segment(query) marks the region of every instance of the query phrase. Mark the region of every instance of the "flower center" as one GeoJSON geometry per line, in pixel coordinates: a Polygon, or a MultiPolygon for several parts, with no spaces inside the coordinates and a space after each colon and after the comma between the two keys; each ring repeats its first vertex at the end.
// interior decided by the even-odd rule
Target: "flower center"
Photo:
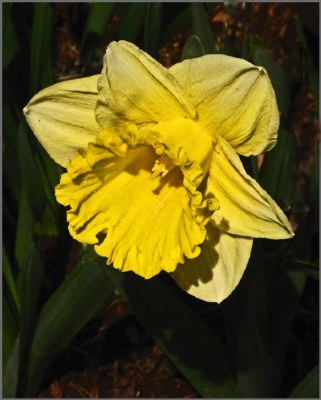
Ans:
{"type": "MultiPolygon", "coordinates": [[[[202,170],[201,176],[201,180],[203,179],[208,171],[212,156],[213,148],[212,138],[197,122],[183,118],[178,118],[178,119],[162,122],[155,126],[156,130],[161,136],[164,143],[172,154],[176,154],[178,157],[183,151],[191,162],[196,162],[202,170]]],[[[178,164],[171,162],[171,155],[164,157],[165,155],[158,153],[162,156],[156,161],[153,171],[161,171],[157,174],[161,174],[164,176],[178,164]]]]}
{"type": "Polygon", "coordinates": [[[164,178],[171,170],[175,168],[175,166],[172,161],[168,156],[164,155],[163,155],[156,159],[156,160],[154,165],[152,169],[152,178],[156,177],[160,175],[164,178]]]}

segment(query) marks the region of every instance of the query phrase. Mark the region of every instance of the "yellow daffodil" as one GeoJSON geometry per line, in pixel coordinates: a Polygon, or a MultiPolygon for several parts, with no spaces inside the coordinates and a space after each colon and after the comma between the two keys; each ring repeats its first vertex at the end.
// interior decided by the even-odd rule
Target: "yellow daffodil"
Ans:
{"type": "Polygon", "coordinates": [[[237,153],[246,156],[259,154],[272,148],[276,144],[279,116],[274,92],[265,70],[244,60],[223,55],[209,55],[181,62],[167,70],[147,54],[128,42],[111,42],[107,49],[102,74],[56,84],[35,95],[24,110],[28,122],[37,137],[53,159],[67,169],[56,189],[57,201],[68,207],[67,218],[71,235],[80,242],[94,245],[96,252],[122,271],[132,271],[145,278],[151,278],[163,270],[169,273],[184,290],[197,297],[207,301],[220,302],[228,296],[238,284],[249,260],[253,238],[285,239],[294,236],[288,220],[276,203],[245,171],[237,153]]]}

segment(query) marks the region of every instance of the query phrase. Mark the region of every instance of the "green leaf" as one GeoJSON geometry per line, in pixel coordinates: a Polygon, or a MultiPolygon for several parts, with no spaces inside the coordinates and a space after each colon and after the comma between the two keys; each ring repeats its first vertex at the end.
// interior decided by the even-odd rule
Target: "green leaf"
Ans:
{"type": "Polygon", "coordinates": [[[19,130],[18,145],[20,168],[23,186],[25,188],[26,196],[33,214],[36,220],[40,220],[46,203],[46,200],[43,188],[41,175],[35,163],[34,151],[32,151],[32,143],[31,139],[34,139],[34,136],[31,136],[31,132],[27,126],[26,121],[22,121],[19,130]]]}
{"type": "Polygon", "coordinates": [[[202,44],[205,54],[210,54],[215,52],[215,45],[212,31],[211,27],[209,23],[208,17],[205,11],[202,3],[191,3],[191,7],[193,24],[194,33],[198,36],[202,44]]]}
{"type": "Polygon", "coordinates": [[[318,76],[309,47],[308,46],[303,29],[301,22],[298,16],[295,14],[294,18],[296,33],[305,55],[307,59],[307,70],[309,79],[316,104],[316,109],[319,110],[319,80],[318,76]]]}
{"type": "Polygon", "coordinates": [[[62,208],[58,204],[55,197],[55,188],[59,182],[62,172],[61,167],[57,165],[36,139],[34,142],[34,151],[33,153],[35,166],[41,180],[39,184],[42,190],[42,196],[44,196],[45,200],[44,212],[42,216],[42,224],[44,225],[51,226],[52,235],[54,232],[58,232],[58,221],[62,208]]]}
{"type": "Polygon", "coordinates": [[[193,35],[188,38],[188,39],[185,44],[182,51],[181,57],[181,61],[185,60],[186,59],[190,59],[202,56],[206,53],[201,42],[198,36],[197,35],[193,35]]]}
{"type": "MultiPolygon", "coordinates": [[[[281,375],[277,364],[269,352],[268,346],[267,323],[267,304],[268,294],[267,279],[263,257],[262,242],[257,240],[253,246],[251,258],[244,276],[233,301],[239,303],[240,309],[232,309],[232,313],[240,312],[239,323],[235,328],[237,347],[238,385],[243,397],[252,397],[256,398],[265,397],[279,397],[280,391],[280,383],[281,375]]],[[[229,314],[229,318],[233,318],[233,314],[229,314]]]]}
{"type": "Polygon", "coordinates": [[[82,49],[88,46],[91,41],[97,43],[97,39],[100,39],[104,33],[113,11],[115,7],[115,3],[91,3],[88,16],[86,22],[85,28],[82,37],[82,49]]]}
{"type": "Polygon", "coordinates": [[[296,387],[291,393],[288,398],[319,398],[319,365],[316,366],[316,367],[312,369],[296,387]]]}
{"type": "MultiPolygon", "coordinates": [[[[228,24],[229,23],[225,22],[223,24],[223,31],[222,35],[223,43],[223,48],[222,52],[223,54],[231,56],[236,57],[236,53],[233,46],[231,38],[228,34],[228,24]]],[[[243,41],[243,46],[245,42],[246,41],[243,41]]],[[[219,44],[218,47],[219,49],[219,44]]]]}
{"type": "Polygon", "coordinates": [[[3,246],[2,262],[3,268],[4,277],[12,298],[17,311],[19,312],[20,310],[20,303],[19,299],[16,285],[12,270],[7,254],[5,247],[3,246]]]}
{"type": "Polygon", "coordinates": [[[12,9],[13,3],[4,3],[3,6],[3,47],[2,60],[3,66],[2,64],[3,69],[7,67],[11,62],[19,49],[19,45],[16,33],[14,27],[12,19],[12,9]]]}
{"type": "Polygon", "coordinates": [[[297,185],[298,161],[299,163],[298,147],[295,135],[292,132],[281,127],[279,132],[277,145],[270,151],[264,155],[264,159],[260,174],[260,184],[279,204],[284,210],[289,210],[292,206],[297,185]]]}
{"type": "Polygon", "coordinates": [[[291,104],[291,86],[289,81],[287,72],[283,68],[281,65],[274,61],[270,54],[268,50],[263,47],[256,47],[253,56],[253,62],[257,65],[262,66],[266,69],[271,80],[272,85],[275,91],[279,110],[280,110],[283,116],[288,117],[289,112],[291,104]]]}
{"type": "Polygon", "coordinates": [[[36,329],[34,339],[31,350],[31,355],[29,367],[29,381],[26,396],[32,397],[37,396],[38,390],[46,370],[57,354],[79,331],[90,319],[101,305],[112,294],[114,289],[105,271],[107,267],[98,261],[94,261],[85,264],[81,264],[76,267],[52,296],[42,309],[36,329]]]}
{"type": "Polygon", "coordinates": [[[241,58],[248,60],[248,54],[249,42],[248,27],[244,27],[244,34],[242,46],[241,58]]]}
{"type": "Polygon", "coordinates": [[[162,42],[165,42],[169,40],[178,32],[182,30],[191,25],[192,25],[192,14],[190,5],[188,5],[188,7],[175,18],[168,26],[163,36],[162,42]]]}
{"type": "Polygon", "coordinates": [[[6,367],[4,375],[3,386],[3,398],[13,398],[17,397],[18,374],[19,366],[19,353],[20,341],[18,336],[15,342],[13,349],[10,354],[6,367]]]}
{"type": "Polygon", "coordinates": [[[145,280],[131,273],[122,273],[110,267],[105,270],[134,313],[168,356],[176,367],[202,397],[237,397],[238,393],[233,377],[225,346],[189,306],[159,277],[145,280]]]}
{"type": "Polygon", "coordinates": [[[36,307],[40,291],[42,287],[44,274],[44,266],[35,245],[32,245],[26,261],[22,267],[18,280],[18,288],[21,306],[21,319],[20,334],[19,357],[19,376],[17,390],[17,397],[24,397],[28,374],[28,367],[31,345],[37,318],[36,307]]]}
{"type": "Polygon", "coordinates": [[[30,62],[30,95],[34,95],[37,91],[43,87],[43,77],[46,76],[48,65],[48,60],[51,60],[52,37],[53,25],[52,5],[49,3],[33,3],[34,10],[34,14],[32,26],[30,62]]]}
{"type": "Polygon", "coordinates": [[[83,75],[88,76],[97,73],[97,70],[101,68],[103,58],[105,50],[101,47],[102,43],[102,39],[115,7],[115,3],[90,3],[89,14],[87,18],[86,23],[81,42],[81,50],[83,61],[83,75]]]}
{"type": "Polygon", "coordinates": [[[150,54],[153,58],[158,59],[158,51],[160,44],[162,27],[163,9],[163,3],[148,3],[148,6],[146,12],[144,31],[144,48],[146,52],[150,54]]]}
{"type": "MultiPolygon", "coordinates": [[[[286,271],[285,268],[277,268],[271,279],[269,294],[269,308],[268,312],[269,326],[269,343],[270,353],[279,366],[283,364],[286,351],[286,343],[291,325],[297,310],[298,305],[304,289],[306,280],[306,275],[299,271],[286,271]]],[[[269,267],[272,267],[270,263],[269,267]]]]}
{"type": "Polygon", "coordinates": [[[319,280],[319,265],[308,261],[303,260],[293,259],[289,268],[289,270],[294,270],[299,271],[313,278],[314,279],[319,280]]]}
{"type": "Polygon", "coordinates": [[[22,188],[21,192],[21,196],[19,206],[17,227],[14,252],[18,266],[21,268],[29,253],[31,247],[32,239],[32,233],[34,222],[32,214],[25,192],[22,188]]]}
{"type": "Polygon", "coordinates": [[[11,295],[7,287],[6,283],[3,283],[3,289],[2,320],[3,324],[2,337],[3,370],[5,373],[8,360],[13,349],[14,344],[19,332],[19,318],[18,313],[11,295]]]}
{"type": "Polygon", "coordinates": [[[129,41],[133,43],[137,42],[142,32],[144,23],[145,16],[148,4],[146,3],[125,3],[123,13],[121,14],[119,22],[116,29],[116,36],[118,40],[125,40],[129,41]]]}

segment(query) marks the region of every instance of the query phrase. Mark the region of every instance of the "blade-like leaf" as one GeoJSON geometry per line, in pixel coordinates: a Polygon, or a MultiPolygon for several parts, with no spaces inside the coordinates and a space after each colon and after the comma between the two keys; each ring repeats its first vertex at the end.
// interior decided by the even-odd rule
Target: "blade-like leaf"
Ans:
{"type": "Polygon", "coordinates": [[[3,63],[2,68],[6,68],[10,63],[19,49],[19,45],[13,23],[12,22],[12,9],[13,3],[4,3],[2,8],[3,12],[3,48],[2,59],[3,63]]]}
{"type": "Polygon", "coordinates": [[[281,127],[279,131],[279,135],[277,145],[269,152],[265,154],[263,163],[260,174],[260,184],[280,205],[284,210],[288,210],[292,207],[295,191],[297,184],[298,158],[298,146],[295,136],[292,132],[281,127]]]}
{"type": "Polygon", "coordinates": [[[146,12],[144,31],[144,48],[146,52],[156,59],[158,58],[158,51],[160,43],[162,26],[163,10],[163,3],[148,3],[148,6],[146,12]]]}
{"type": "Polygon", "coordinates": [[[253,60],[254,64],[264,67],[267,71],[272,83],[272,85],[275,91],[277,99],[278,107],[283,116],[287,117],[290,109],[291,103],[291,86],[289,81],[287,72],[283,69],[281,65],[274,61],[267,49],[261,46],[256,48],[253,55],[253,60]]]}
{"type": "Polygon", "coordinates": [[[17,397],[25,397],[25,392],[28,374],[28,367],[31,345],[37,318],[36,307],[40,291],[42,287],[44,272],[44,266],[35,245],[32,245],[26,261],[22,267],[18,280],[18,290],[20,299],[21,307],[20,345],[19,346],[19,373],[17,391],[17,397]]]}
{"type": "Polygon", "coordinates": [[[293,259],[291,265],[288,269],[293,270],[299,271],[315,279],[319,280],[319,265],[314,263],[303,260],[301,260],[293,259]]]}
{"type": "Polygon", "coordinates": [[[46,203],[46,200],[43,188],[41,176],[39,170],[35,164],[33,151],[31,146],[33,137],[32,137],[25,121],[22,121],[20,125],[19,132],[18,143],[20,167],[23,186],[25,190],[30,207],[36,220],[40,220],[46,203]]]}
{"type": "Polygon", "coordinates": [[[2,353],[3,357],[2,359],[3,365],[3,370],[5,373],[6,369],[7,362],[13,349],[14,344],[19,332],[19,320],[17,310],[14,304],[14,302],[6,284],[4,284],[3,287],[2,321],[3,325],[2,334],[2,353]]]}
{"type": "Polygon", "coordinates": [[[124,8],[123,12],[120,17],[118,25],[116,29],[116,36],[118,40],[126,40],[135,43],[138,39],[142,32],[144,23],[145,15],[147,9],[148,3],[127,3],[124,8]]]}
{"type": "Polygon", "coordinates": [[[309,47],[307,43],[302,25],[299,16],[295,15],[294,19],[297,36],[299,40],[300,44],[303,49],[305,56],[307,59],[307,70],[308,76],[311,86],[312,91],[315,99],[316,105],[316,109],[319,110],[319,80],[318,76],[309,47]]]}
{"type": "Polygon", "coordinates": [[[86,47],[93,37],[95,40],[102,37],[109,21],[115,6],[115,3],[91,3],[88,16],[86,22],[85,28],[82,37],[82,48],[86,47]]]}
{"type": "MultiPolygon", "coordinates": [[[[240,315],[239,320],[239,324],[236,329],[237,351],[238,381],[238,386],[243,396],[256,398],[265,397],[278,397],[280,392],[280,382],[281,374],[275,361],[268,352],[267,327],[267,302],[268,298],[267,283],[263,259],[262,242],[257,240],[253,245],[252,254],[246,272],[236,293],[236,298],[231,299],[241,304],[239,311],[240,315]]],[[[228,316],[233,319],[233,314],[228,316]]]]}
{"type": "Polygon", "coordinates": [[[8,287],[15,306],[17,311],[20,311],[20,303],[19,299],[15,280],[13,274],[12,270],[7,254],[5,247],[3,246],[2,262],[5,281],[8,287]]]}
{"type": "Polygon", "coordinates": [[[18,336],[15,342],[13,349],[10,354],[6,367],[4,375],[3,384],[3,393],[2,391],[3,398],[16,398],[17,396],[18,375],[19,365],[19,355],[20,341],[18,336]]]}
{"type": "Polygon", "coordinates": [[[201,42],[205,52],[205,54],[210,54],[215,52],[215,45],[213,35],[206,12],[205,13],[204,7],[202,3],[191,3],[192,16],[194,33],[198,36],[201,42]]]}
{"type": "Polygon", "coordinates": [[[183,11],[176,17],[174,19],[167,27],[163,36],[162,42],[165,42],[169,40],[178,32],[191,25],[192,25],[192,14],[190,5],[188,5],[186,9],[183,11]]]}
{"type": "Polygon", "coordinates": [[[107,268],[107,274],[111,277],[117,289],[123,296],[137,317],[162,348],[177,368],[202,397],[236,397],[238,394],[226,350],[224,345],[209,328],[187,304],[160,278],[156,277],[149,280],[145,280],[131,273],[122,273],[112,268],[107,268]]]}
{"type": "Polygon", "coordinates": [[[79,331],[88,321],[94,314],[98,308],[113,292],[114,288],[105,270],[107,267],[98,261],[94,261],[86,264],[81,264],[75,268],[42,309],[36,329],[34,339],[31,350],[31,355],[29,369],[29,380],[28,389],[26,395],[30,397],[36,396],[43,377],[46,370],[57,354],[79,331]]]}
{"type": "Polygon", "coordinates": [[[31,95],[35,94],[42,86],[42,77],[44,76],[44,72],[48,67],[47,61],[51,59],[51,44],[53,24],[52,5],[49,3],[34,3],[34,14],[32,26],[30,62],[30,87],[31,95]]]}
{"type": "Polygon", "coordinates": [[[87,18],[86,23],[81,42],[81,50],[83,61],[83,75],[88,76],[97,73],[100,68],[101,71],[104,50],[101,46],[102,42],[102,38],[105,33],[115,7],[115,3],[107,3],[104,2],[100,3],[90,3],[89,14],[87,18]]]}
{"type": "Polygon", "coordinates": [[[14,251],[17,263],[20,268],[21,268],[29,253],[31,247],[32,239],[32,235],[31,233],[33,228],[34,222],[32,214],[25,192],[22,188],[18,214],[18,218],[16,234],[15,245],[14,251]]]}
{"type": "Polygon", "coordinates": [[[316,367],[312,369],[296,387],[291,393],[288,398],[319,398],[319,365],[316,366],[316,367]]]}
{"type": "Polygon", "coordinates": [[[202,56],[206,53],[201,42],[198,36],[197,35],[193,35],[188,38],[188,39],[185,44],[182,51],[181,57],[181,61],[185,60],[186,59],[190,59],[202,56]]]}

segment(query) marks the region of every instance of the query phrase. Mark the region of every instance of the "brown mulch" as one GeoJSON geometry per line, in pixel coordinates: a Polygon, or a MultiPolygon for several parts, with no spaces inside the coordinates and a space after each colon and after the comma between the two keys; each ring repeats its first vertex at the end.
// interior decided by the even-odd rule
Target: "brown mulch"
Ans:
{"type": "Polygon", "coordinates": [[[70,371],[59,379],[52,382],[48,388],[40,394],[40,398],[155,398],[193,398],[198,397],[196,393],[190,385],[182,378],[171,376],[171,366],[167,358],[157,345],[153,345],[144,348],[139,352],[131,354],[132,359],[128,358],[119,358],[107,364],[95,369],[86,369],[82,371],[70,371]]]}

